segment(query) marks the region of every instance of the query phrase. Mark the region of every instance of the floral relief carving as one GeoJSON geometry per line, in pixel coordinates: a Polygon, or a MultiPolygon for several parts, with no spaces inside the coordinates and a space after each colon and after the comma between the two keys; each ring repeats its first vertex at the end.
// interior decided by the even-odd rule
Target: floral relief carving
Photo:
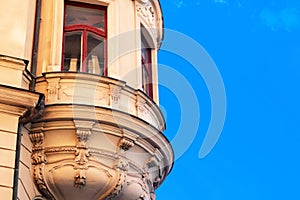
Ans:
{"type": "Polygon", "coordinates": [[[37,133],[33,133],[29,134],[30,139],[33,145],[32,153],[31,158],[32,160],[32,164],[37,165],[42,163],[46,163],[47,162],[44,150],[43,141],[44,143],[44,136],[43,132],[35,132],[37,133]]]}
{"type": "Polygon", "coordinates": [[[119,86],[114,85],[110,84],[109,87],[110,85],[109,97],[110,95],[110,106],[114,106],[118,107],[120,102],[119,103],[120,99],[121,87],[119,86]]]}
{"type": "Polygon", "coordinates": [[[143,117],[147,111],[146,108],[146,102],[142,97],[138,96],[137,95],[136,104],[137,116],[139,117],[143,117]]]}
{"type": "Polygon", "coordinates": [[[38,132],[34,132],[30,133],[29,137],[30,137],[31,142],[33,143],[34,147],[38,147],[42,146],[44,139],[44,135],[42,131],[38,132]]]}
{"type": "Polygon", "coordinates": [[[145,5],[137,4],[137,11],[147,22],[151,27],[155,27],[156,18],[155,15],[155,11],[152,5],[150,4],[152,3],[148,3],[145,5]]]}
{"type": "Polygon", "coordinates": [[[40,165],[35,165],[33,168],[33,174],[36,185],[39,190],[46,198],[50,200],[54,200],[55,199],[49,191],[47,187],[45,182],[44,177],[43,171],[45,164],[38,164],[40,165]]]}
{"type": "Polygon", "coordinates": [[[126,183],[127,174],[125,173],[119,173],[119,177],[118,181],[113,190],[105,199],[106,200],[112,200],[116,198],[124,189],[126,185],[125,183],[126,183]]]}
{"type": "Polygon", "coordinates": [[[122,138],[121,140],[120,138],[119,146],[122,150],[127,151],[132,147],[134,146],[134,141],[126,138],[122,138]]]}
{"type": "Polygon", "coordinates": [[[142,187],[144,191],[147,191],[154,192],[153,182],[151,180],[148,173],[145,173],[143,176],[143,182],[142,186],[143,185],[142,187]]]}
{"type": "Polygon", "coordinates": [[[141,192],[138,197],[137,200],[144,200],[149,198],[146,198],[150,195],[149,194],[147,187],[144,182],[144,176],[143,179],[140,179],[140,178],[132,180],[128,182],[127,183],[128,186],[132,185],[136,185],[134,186],[137,187],[143,190],[141,192]]]}
{"type": "Polygon", "coordinates": [[[75,161],[80,169],[87,169],[86,163],[87,164],[88,162],[88,157],[90,156],[89,152],[87,148],[78,148],[75,153],[75,161]]]}
{"type": "Polygon", "coordinates": [[[86,185],[86,171],[84,170],[77,170],[76,172],[74,184],[74,187],[81,189],[82,188],[86,185]]]}
{"type": "Polygon", "coordinates": [[[58,100],[60,99],[59,92],[60,87],[61,89],[60,82],[60,78],[54,78],[56,79],[51,79],[47,80],[48,84],[47,89],[47,100],[49,101],[54,100],[58,100]]]}
{"type": "Polygon", "coordinates": [[[46,163],[47,162],[45,154],[43,149],[39,149],[41,150],[37,150],[33,151],[32,156],[31,154],[32,164],[37,165],[42,163],[46,163]]]}
{"type": "Polygon", "coordinates": [[[125,158],[123,157],[128,150],[132,147],[134,146],[134,141],[130,139],[126,138],[121,138],[118,145],[121,151],[120,153],[119,151],[118,157],[114,166],[115,170],[119,172],[119,179],[113,190],[105,199],[108,200],[116,199],[118,196],[124,189],[126,185],[127,173],[129,169],[129,161],[125,158]],[[121,156],[120,154],[121,152],[121,156]]]}
{"type": "Polygon", "coordinates": [[[75,153],[75,164],[74,168],[76,171],[74,179],[74,187],[79,188],[83,188],[86,184],[86,171],[88,168],[88,158],[90,155],[88,147],[86,145],[88,138],[91,134],[91,130],[78,129],[76,133],[77,135],[78,140],[75,153]]]}
{"type": "Polygon", "coordinates": [[[30,139],[33,145],[31,159],[32,159],[33,169],[33,177],[39,191],[46,197],[51,200],[55,198],[51,195],[51,194],[47,188],[44,177],[43,170],[47,161],[45,154],[44,144],[44,134],[41,130],[40,132],[33,132],[29,134],[30,139]]]}
{"type": "Polygon", "coordinates": [[[91,134],[91,130],[87,129],[89,130],[82,129],[78,129],[76,133],[77,134],[78,142],[77,147],[86,147],[86,141],[87,143],[88,138],[91,134]]]}
{"type": "Polygon", "coordinates": [[[123,159],[118,159],[115,165],[115,168],[124,172],[127,172],[129,169],[129,162],[127,160],[123,159]]]}

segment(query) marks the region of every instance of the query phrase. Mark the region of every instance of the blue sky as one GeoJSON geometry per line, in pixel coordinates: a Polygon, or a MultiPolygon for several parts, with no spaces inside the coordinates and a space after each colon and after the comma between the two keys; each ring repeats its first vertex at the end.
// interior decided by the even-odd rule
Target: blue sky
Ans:
{"type": "MultiPolygon", "coordinates": [[[[159,56],[159,64],[168,66],[185,79],[175,79],[160,69],[160,81],[164,83],[160,87],[160,103],[167,120],[167,129],[165,133],[173,144],[177,135],[183,136],[183,149],[177,143],[175,148],[176,160],[172,172],[162,185],[157,191],[157,200],[164,200],[174,199],[183,200],[197,199],[210,200],[253,200],[300,199],[300,72],[300,2],[296,0],[250,0],[160,0],[163,9],[165,28],[177,31],[194,40],[202,46],[213,60],[222,78],[224,87],[226,91],[226,117],[221,135],[218,141],[211,152],[203,158],[199,158],[199,151],[211,122],[212,112],[211,108],[216,103],[211,100],[213,90],[209,91],[210,85],[205,80],[207,75],[199,74],[189,59],[163,46],[159,56]],[[184,92],[188,84],[192,92],[184,92]],[[187,122],[182,123],[183,118],[189,118],[187,122]],[[177,88],[181,88],[183,92],[178,92],[177,88]]],[[[197,56],[198,51],[188,44],[182,47],[184,52],[197,56]]],[[[200,67],[206,70],[210,67],[203,63],[200,67]]],[[[174,40],[174,45],[181,42],[174,40]]],[[[164,38],[167,40],[169,32],[164,38]]],[[[204,57],[199,56],[200,61],[204,57]]]]}

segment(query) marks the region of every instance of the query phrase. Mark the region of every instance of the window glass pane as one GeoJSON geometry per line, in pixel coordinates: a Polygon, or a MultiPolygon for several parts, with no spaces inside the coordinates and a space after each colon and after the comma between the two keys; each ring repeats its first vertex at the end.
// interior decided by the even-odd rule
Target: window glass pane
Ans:
{"type": "Polygon", "coordinates": [[[141,50],[142,74],[142,85],[144,92],[150,96],[151,97],[153,97],[152,84],[152,72],[151,53],[151,48],[147,48],[144,42],[144,40],[142,40],[141,47],[142,48],[141,50]]]}
{"type": "Polygon", "coordinates": [[[152,97],[152,93],[151,88],[152,83],[151,70],[150,72],[151,68],[151,64],[143,64],[142,67],[143,88],[144,92],[150,96],[151,97],[152,97]]]}
{"type": "Polygon", "coordinates": [[[65,33],[64,42],[64,66],[63,71],[81,71],[81,57],[82,53],[81,49],[82,33],[80,32],[67,32],[69,33],[65,33]]]}
{"type": "Polygon", "coordinates": [[[104,64],[105,60],[104,53],[104,42],[103,38],[91,33],[88,33],[87,38],[87,72],[97,74],[104,75],[104,64]]]}
{"type": "Polygon", "coordinates": [[[87,25],[91,26],[104,30],[104,22],[105,16],[104,18],[105,12],[105,11],[98,9],[89,8],[85,7],[80,7],[71,5],[67,5],[66,8],[65,26],[76,25],[87,25]]]}

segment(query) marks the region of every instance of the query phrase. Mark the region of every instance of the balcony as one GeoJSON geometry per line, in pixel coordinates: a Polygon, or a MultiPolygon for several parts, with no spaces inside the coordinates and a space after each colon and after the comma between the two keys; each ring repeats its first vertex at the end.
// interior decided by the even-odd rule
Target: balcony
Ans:
{"type": "Polygon", "coordinates": [[[36,83],[36,91],[45,94],[46,98],[46,105],[62,104],[85,105],[107,108],[117,111],[124,112],[141,119],[145,121],[162,132],[165,128],[165,124],[163,116],[155,102],[141,91],[140,90],[136,90],[126,85],[124,81],[96,75],[84,73],[68,72],[65,73],[61,72],[54,72],[52,73],[45,73],[44,76],[37,78],[36,83]]]}
{"type": "Polygon", "coordinates": [[[46,74],[36,79],[36,91],[46,94],[45,111],[42,117],[32,122],[30,138],[33,145],[32,154],[32,159],[34,179],[38,189],[45,198],[50,199],[78,200],[83,199],[97,200],[102,199],[112,199],[123,200],[134,199],[155,200],[154,190],[162,183],[171,170],[173,163],[173,151],[169,142],[162,133],[165,128],[164,119],[157,105],[146,95],[141,91],[128,87],[125,82],[110,78],[84,73],[55,72],[46,74]]]}

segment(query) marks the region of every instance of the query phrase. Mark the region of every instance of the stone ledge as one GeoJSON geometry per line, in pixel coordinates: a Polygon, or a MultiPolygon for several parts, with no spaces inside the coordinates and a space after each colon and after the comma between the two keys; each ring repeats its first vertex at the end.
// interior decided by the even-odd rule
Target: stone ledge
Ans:
{"type": "Polygon", "coordinates": [[[27,70],[27,66],[28,62],[29,61],[18,58],[10,57],[11,56],[0,55],[0,72],[1,70],[0,79],[0,84],[2,84],[25,89],[29,89],[29,85],[33,78],[32,74],[27,70]]]}

